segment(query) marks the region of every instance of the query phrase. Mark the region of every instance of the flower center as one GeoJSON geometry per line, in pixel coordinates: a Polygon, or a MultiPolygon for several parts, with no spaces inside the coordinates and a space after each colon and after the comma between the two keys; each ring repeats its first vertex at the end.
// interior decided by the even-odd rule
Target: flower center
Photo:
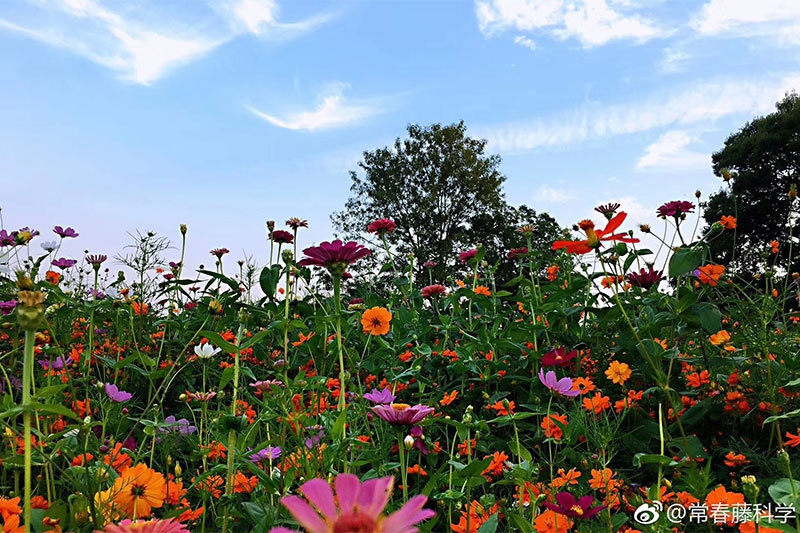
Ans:
{"type": "Polygon", "coordinates": [[[578,505],[575,505],[573,506],[569,509],[578,515],[578,516],[582,516],[584,513],[584,511],[582,507],[578,505]]]}
{"type": "Polygon", "coordinates": [[[376,533],[380,530],[376,521],[369,516],[354,509],[353,512],[339,516],[331,529],[332,533],[376,533]]]}
{"type": "Polygon", "coordinates": [[[410,408],[410,404],[398,403],[392,403],[391,405],[392,409],[400,411],[403,411],[410,408]]]}
{"type": "Polygon", "coordinates": [[[145,488],[144,486],[139,484],[135,484],[131,489],[131,494],[134,496],[144,496],[145,492],[145,488]]]}

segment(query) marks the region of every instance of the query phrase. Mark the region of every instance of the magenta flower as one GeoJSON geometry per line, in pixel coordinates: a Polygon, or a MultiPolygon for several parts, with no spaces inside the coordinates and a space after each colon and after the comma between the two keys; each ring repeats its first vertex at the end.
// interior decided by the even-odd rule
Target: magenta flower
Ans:
{"type": "Polygon", "coordinates": [[[569,366],[571,362],[577,355],[577,351],[573,350],[567,354],[565,347],[560,347],[547,351],[542,357],[541,362],[542,366],[555,366],[564,367],[569,366]]]}
{"type": "Polygon", "coordinates": [[[248,456],[248,460],[251,462],[256,463],[266,460],[273,460],[277,459],[281,456],[282,452],[281,447],[277,447],[267,446],[267,447],[257,452],[253,453],[248,456]]]}
{"type": "Polygon", "coordinates": [[[132,398],[132,394],[121,390],[114,384],[106,383],[105,386],[105,391],[109,398],[114,401],[119,403],[127,401],[132,398]]]}
{"type": "Polygon", "coordinates": [[[269,392],[279,389],[284,387],[284,383],[279,380],[265,380],[261,381],[257,381],[248,385],[253,388],[262,393],[269,392]]]}
{"type": "Polygon", "coordinates": [[[77,262],[72,259],[62,258],[51,261],[52,266],[65,270],[74,266],[77,262]]]}
{"type": "Polygon", "coordinates": [[[570,492],[559,492],[555,497],[558,505],[548,502],[543,502],[542,505],[555,512],[566,516],[581,519],[591,519],[607,507],[604,505],[591,507],[594,500],[594,496],[586,495],[577,500],[570,492]]]}
{"type": "Polygon", "coordinates": [[[389,219],[383,218],[385,219],[379,219],[372,222],[368,225],[367,231],[370,233],[374,233],[382,236],[388,233],[390,233],[396,230],[397,226],[395,222],[389,219]]]}
{"type": "Polygon", "coordinates": [[[295,231],[302,227],[304,228],[308,228],[308,221],[297,217],[293,217],[285,221],[286,225],[291,228],[295,231]]]}
{"type": "Polygon", "coordinates": [[[477,256],[478,250],[476,249],[470,249],[459,254],[459,260],[464,264],[465,264],[477,256]]]}
{"type": "Polygon", "coordinates": [[[163,519],[139,520],[134,521],[127,519],[122,521],[118,524],[107,524],[99,533],[190,533],[190,530],[183,524],[178,522],[176,518],[163,519]]]}
{"type": "Polygon", "coordinates": [[[436,297],[442,295],[446,295],[447,291],[446,287],[440,284],[435,284],[426,286],[421,289],[421,296],[424,298],[436,297]]]}
{"type": "Polygon", "coordinates": [[[557,379],[556,373],[553,371],[549,371],[545,374],[544,369],[540,369],[538,376],[541,382],[550,390],[558,394],[570,397],[574,397],[581,393],[579,390],[572,390],[572,379],[568,377],[557,379]]]}
{"type": "Polygon", "coordinates": [[[209,252],[212,256],[213,255],[219,259],[221,259],[223,255],[228,254],[230,251],[226,248],[222,247],[224,248],[218,248],[214,249],[209,252]]]}
{"type": "Polygon", "coordinates": [[[16,232],[9,233],[3,228],[0,232],[0,247],[12,246],[12,247],[16,245],[16,232]]]}
{"type": "Polygon", "coordinates": [[[369,393],[363,395],[364,398],[377,404],[391,404],[397,398],[387,389],[374,389],[369,393]]]}
{"type": "MultiPolygon", "coordinates": [[[[352,532],[358,531],[378,533],[415,533],[419,530],[415,525],[434,516],[436,512],[423,508],[428,498],[423,495],[414,496],[399,510],[388,516],[383,515],[383,511],[389,501],[393,486],[393,476],[369,480],[361,483],[356,475],[348,474],[339,474],[334,481],[336,495],[327,481],[322,479],[314,479],[304,483],[299,489],[305,498],[292,495],[281,498],[281,503],[287,508],[299,525],[309,533],[352,532]]],[[[270,533],[298,533],[298,531],[282,527],[271,528],[270,533]]]]}
{"type": "Polygon", "coordinates": [[[345,244],[340,240],[337,239],[332,242],[322,242],[319,246],[306,248],[303,252],[306,256],[298,262],[298,266],[316,266],[325,267],[332,275],[340,277],[345,271],[348,265],[352,264],[370,254],[369,250],[363,246],[351,241],[345,244]]]}
{"type": "Polygon", "coordinates": [[[371,409],[376,415],[392,425],[410,425],[417,424],[431,414],[436,409],[419,404],[414,406],[408,404],[398,403],[393,403],[389,405],[376,405],[371,409]]]}
{"type": "Polygon", "coordinates": [[[273,230],[270,235],[270,239],[274,242],[282,244],[292,244],[294,240],[292,233],[284,230],[273,230]]]}
{"type": "Polygon", "coordinates": [[[639,273],[632,272],[627,275],[627,279],[632,286],[640,287],[645,289],[653,286],[659,283],[663,278],[663,271],[655,271],[652,265],[649,265],[648,270],[642,268],[639,273]]]}
{"type": "Polygon", "coordinates": [[[103,254],[92,254],[86,256],[86,261],[90,264],[96,269],[99,269],[100,265],[107,260],[107,256],[103,254]]]}
{"type": "Polygon", "coordinates": [[[657,209],[657,215],[661,218],[671,217],[676,218],[685,218],[686,213],[692,213],[695,207],[693,203],[688,201],[671,201],[664,204],[657,209]]]}
{"type": "Polygon", "coordinates": [[[65,229],[60,226],[55,226],[53,231],[62,238],[76,238],[80,235],[72,228],[68,227],[65,229]]]}
{"type": "Polygon", "coordinates": [[[526,247],[520,248],[514,248],[509,251],[507,255],[508,259],[515,260],[519,258],[523,258],[527,256],[530,250],[526,247]]]}
{"type": "Polygon", "coordinates": [[[55,360],[52,361],[52,365],[49,359],[40,359],[37,361],[44,369],[62,370],[66,367],[72,364],[74,361],[70,355],[66,359],[62,356],[58,356],[55,360]]]}
{"type": "Polygon", "coordinates": [[[0,301],[0,316],[4,316],[8,315],[13,312],[17,305],[17,300],[13,299],[8,301],[0,301]]]}
{"type": "Polygon", "coordinates": [[[434,261],[427,261],[423,263],[423,267],[428,269],[432,269],[437,267],[438,265],[438,263],[434,261]]]}

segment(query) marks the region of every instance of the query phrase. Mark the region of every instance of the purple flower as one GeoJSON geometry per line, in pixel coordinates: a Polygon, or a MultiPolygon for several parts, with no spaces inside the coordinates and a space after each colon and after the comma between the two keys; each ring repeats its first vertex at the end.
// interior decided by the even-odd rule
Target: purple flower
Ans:
{"type": "Polygon", "coordinates": [[[105,295],[102,291],[98,290],[97,289],[96,293],[94,288],[90,288],[87,292],[90,297],[93,297],[99,300],[105,299],[105,295]]]}
{"type": "Polygon", "coordinates": [[[319,425],[312,426],[306,427],[303,429],[315,431],[316,429],[317,433],[311,437],[305,440],[305,444],[308,449],[312,449],[316,444],[320,442],[325,435],[324,428],[319,425]]]}
{"type": "Polygon", "coordinates": [[[594,500],[594,496],[586,495],[577,500],[570,492],[559,492],[555,497],[557,505],[549,502],[543,502],[542,505],[555,512],[566,516],[584,520],[592,518],[607,507],[603,505],[591,507],[594,500]]]}
{"type": "Polygon", "coordinates": [[[0,231],[0,247],[11,246],[16,246],[16,232],[9,233],[4,229],[0,231]]]}
{"type": "Polygon", "coordinates": [[[47,369],[51,368],[54,370],[61,370],[70,365],[75,361],[69,355],[65,360],[62,356],[58,356],[52,363],[46,359],[41,359],[37,361],[43,368],[47,369]]]}
{"type": "Polygon", "coordinates": [[[65,229],[60,226],[55,226],[53,231],[62,238],[75,238],[79,236],[73,228],[69,227],[65,229]]]}
{"type": "Polygon", "coordinates": [[[14,299],[7,301],[0,301],[0,315],[4,316],[8,315],[13,312],[18,302],[14,299]]]}
{"type": "Polygon", "coordinates": [[[437,267],[438,265],[438,263],[434,261],[427,261],[423,263],[423,267],[428,269],[432,269],[437,267]]]}
{"type": "Polygon", "coordinates": [[[120,403],[128,401],[132,398],[132,394],[121,390],[114,384],[106,383],[105,386],[105,391],[109,398],[114,401],[120,403]]]}
{"type": "Polygon", "coordinates": [[[93,266],[95,270],[99,269],[100,265],[107,260],[107,256],[103,254],[92,254],[86,256],[86,261],[93,266]]]}
{"type": "Polygon", "coordinates": [[[60,258],[55,260],[51,263],[52,265],[63,270],[73,267],[76,263],[76,260],[64,258],[60,258]]]}
{"type": "Polygon", "coordinates": [[[685,218],[686,213],[692,213],[695,207],[693,203],[688,201],[671,201],[664,204],[657,209],[657,215],[662,218],[671,217],[676,218],[685,218]]]}
{"type": "Polygon", "coordinates": [[[377,404],[391,404],[397,398],[387,389],[373,389],[372,392],[363,395],[364,398],[373,402],[377,404]]]}
{"type": "Polygon", "coordinates": [[[574,397],[581,393],[580,391],[572,389],[572,378],[566,377],[559,379],[558,380],[554,371],[549,371],[545,374],[544,369],[541,369],[538,375],[540,380],[549,390],[562,395],[570,397],[574,397]]]}
{"type": "Polygon", "coordinates": [[[423,438],[423,428],[420,426],[413,426],[410,431],[410,435],[414,438],[414,443],[412,449],[416,449],[420,451],[423,455],[428,455],[429,451],[427,447],[423,438]]]}
{"type": "Polygon", "coordinates": [[[371,409],[376,415],[392,425],[414,425],[426,418],[430,414],[436,409],[419,404],[414,406],[398,403],[393,403],[389,405],[376,405],[371,409]]]}
{"type": "Polygon", "coordinates": [[[281,447],[276,447],[269,446],[248,456],[249,461],[256,463],[266,460],[273,460],[277,459],[281,456],[282,452],[281,447]]]}
{"type": "Polygon", "coordinates": [[[464,264],[465,264],[470,260],[477,256],[478,250],[476,249],[470,249],[459,254],[459,260],[464,264]]]}
{"type": "Polygon", "coordinates": [[[185,435],[193,434],[196,430],[195,426],[189,424],[188,420],[183,418],[176,421],[174,414],[166,417],[162,426],[157,429],[161,433],[169,433],[176,432],[185,435]]]}
{"type": "Polygon", "coordinates": [[[554,366],[565,367],[570,365],[572,360],[577,356],[577,351],[573,350],[567,354],[566,349],[564,346],[550,350],[543,355],[541,362],[542,366],[554,366]]]}

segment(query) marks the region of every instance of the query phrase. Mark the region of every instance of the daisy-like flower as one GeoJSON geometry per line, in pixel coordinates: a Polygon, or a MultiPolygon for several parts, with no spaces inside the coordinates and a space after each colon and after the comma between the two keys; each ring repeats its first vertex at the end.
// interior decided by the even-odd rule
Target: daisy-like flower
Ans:
{"type": "Polygon", "coordinates": [[[542,357],[541,362],[542,366],[555,366],[564,367],[569,366],[572,360],[576,358],[577,354],[577,350],[573,350],[567,353],[565,347],[560,347],[547,351],[542,357]]]}
{"type": "Polygon", "coordinates": [[[426,286],[421,289],[421,294],[423,298],[427,298],[445,295],[447,291],[446,287],[440,284],[435,284],[426,286]]]}
{"type": "Polygon", "coordinates": [[[530,250],[526,247],[522,247],[520,248],[514,248],[509,251],[507,255],[508,259],[515,260],[519,258],[523,258],[527,256],[530,250]]]}
{"type": "Polygon", "coordinates": [[[438,265],[438,263],[434,261],[427,261],[423,263],[423,267],[427,269],[432,269],[437,267],[438,265]]]}
{"type": "Polygon", "coordinates": [[[194,352],[199,358],[204,359],[209,359],[221,351],[221,348],[213,346],[207,343],[202,344],[194,347],[194,352]]]}
{"type": "Polygon", "coordinates": [[[49,253],[54,251],[58,246],[58,242],[54,241],[45,241],[40,244],[40,245],[43,250],[49,253]]]}
{"type": "Polygon", "coordinates": [[[224,248],[217,248],[210,251],[210,254],[213,255],[219,259],[221,259],[223,255],[228,254],[230,251],[226,248],[222,247],[224,248]]]}
{"type": "Polygon", "coordinates": [[[107,395],[112,401],[120,403],[128,401],[132,398],[132,394],[128,392],[121,390],[115,385],[110,383],[105,383],[105,391],[107,395]]]}
{"type": "Polygon", "coordinates": [[[610,220],[614,215],[621,205],[618,203],[609,203],[607,204],[603,204],[598,206],[594,208],[595,211],[603,215],[610,220]]]}
{"type": "Polygon", "coordinates": [[[630,237],[625,233],[614,234],[627,216],[626,212],[621,212],[609,220],[604,230],[595,230],[594,223],[590,220],[583,220],[578,225],[580,229],[584,231],[587,237],[585,240],[577,241],[567,241],[563,240],[555,241],[552,246],[553,250],[564,248],[569,253],[580,254],[584,254],[600,248],[602,245],[602,241],[616,241],[630,243],[638,243],[639,239],[630,237]]]}
{"type": "Polygon", "coordinates": [[[657,209],[657,215],[663,219],[669,217],[685,219],[686,214],[694,212],[695,207],[693,203],[688,201],[671,201],[664,204],[657,209]]]}
{"type": "Polygon", "coordinates": [[[387,405],[392,403],[396,398],[394,394],[392,394],[390,390],[386,389],[374,389],[369,393],[363,395],[364,398],[377,404],[382,404],[387,405]]]}
{"type": "Polygon", "coordinates": [[[86,256],[86,260],[95,270],[99,269],[100,265],[107,260],[107,256],[103,254],[92,254],[86,256]]]}
{"type": "Polygon", "coordinates": [[[146,516],[150,515],[152,508],[161,508],[166,497],[166,483],[163,475],[149,468],[144,464],[140,463],[125,470],[115,481],[110,490],[110,494],[116,507],[126,516],[146,516]]]}
{"type": "Polygon", "coordinates": [[[387,334],[390,329],[390,323],[393,315],[386,308],[380,307],[374,307],[365,311],[362,316],[361,322],[364,334],[369,334],[377,336],[387,334]]]}
{"type": "Polygon", "coordinates": [[[198,392],[189,392],[188,395],[191,399],[202,402],[207,402],[211,400],[217,396],[217,393],[213,391],[206,392],[202,392],[196,391],[198,392]]]}
{"type": "Polygon", "coordinates": [[[65,270],[72,267],[76,264],[76,260],[64,258],[60,258],[51,262],[52,266],[65,270]]]}
{"type": "Polygon", "coordinates": [[[55,226],[52,231],[62,238],[76,238],[80,235],[71,227],[63,228],[60,226],[55,226]]]}
{"type": "Polygon", "coordinates": [[[413,425],[419,423],[429,415],[436,409],[419,404],[414,406],[408,404],[398,403],[393,403],[388,405],[377,405],[372,408],[373,412],[391,425],[413,425]]]}
{"type": "Polygon", "coordinates": [[[286,225],[295,231],[302,227],[303,228],[308,228],[308,221],[295,217],[286,220],[286,225]]]}
{"type": "MultiPolygon", "coordinates": [[[[423,495],[414,496],[399,511],[387,516],[383,515],[383,511],[389,501],[393,486],[393,476],[360,482],[357,476],[350,474],[339,474],[334,481],[336,495],[327,480],[314,479],[304,483],[299,489],[305,498],[292,495],[282,498],[281,503],[287,508],[299,525],[309,533],[354,532],[387,533],[414,533],[418,532],[417,524],[434,516],[436,512],[423,508],[428,498],[423,495]]],[[[298,531],[282,527],[271,528],[270,533],[298,533],[298,531]]]]}
{"type": "Polygon", "coordinates": [[[708,285],[713,287],[717,285],[720,278],[725,273],[725,267],[722,265],[707,264],[698,268],[694,273],[698,278],[701,284],[708,285]]]}
{"type": "Polygon", "coordinates": [[[292,233],[284,230],[275,230],[270,233],[270,240],[277,243],[282,244],[292,244],[294,240],[292,233]]]}
{"type": "Polygon", "coordinates": [[[648,265],[648,270],[641,268],[639,273],[632,272],[627,275],[627,279],[630,285],[646,289],[658,284],[663,278],[663,271],[655,271],[652,265],[648,265]]]}
{"type": "Polygon", "coordinates": [[[101,533],[190,533],[190,530],[183,524],[178,522],[176,518],[169,518],[167,519],[138,520],[134,521],[129,519],[122,521],[118,524],[107,524],[101,533]]]}
{"type": "Polygon", "coordinates": [[[459,260],[464,264],[468,263],[472,259],[476,257],[478,253],[478,249],[470,249],[459,254],[459,260]]]}
{"type": "Polygon", "coordinates": [[[632,374],[632,371],[627,363],[622,363],[618,361],[612,361],[605,373],[606,377],[614,383],[617,384],[622,385],[629,379],[632,374]]]}
{"type": "Polygon", "coordinates": [[[574,518],[586,520],[594,517],[607,507],[602,505],[591,507],[595,497],[587,495],[577,499],[569,492],[559,492],[555,497],[557,504],[546,502],[541,503],[543,506],[559,514],[574,518]]]}
{"type": "Polygon", "coordinates": [[[333,276],[341,277],[346,270],[347,266],[369,255],[370,251],[363,246],[351,241],[346,244],[337,239],[332,242],[322,242],[319,246],[306,248],[303,252],[306,256],[298,262],[298,266],[318,266],[326,268],[333,276]]]}
{"type": "Polygon", "coordinates": [[[390,219],[383,218],[385,219],[379,219],[374,221],[369,224],[367,230],[369,233],[373,233],[377,234],[381,236],[392,232],[396,230],[397,226],[395,222],[390,219]]]}
{"type": "Polygon", "coordinates": [[[574,397],[580,394],[580,391],[572,389],[573,383],[571,378],[567,377],[557,379],[556,373],[553,371],[549,371],[545,374],[544,369],[540,369],[538,376],[541,383],[550,390],[555,393],[570,397],[574,397]]]}
{"type": "Polygon", "coordinates": [[[266,460],[273,460],[277,459],[281,456],[282,452],[281,447],[277,447],[267,446],[267,447],[257,452],[253,453],[248,456],[248,460],[251,462],[256,463],[266,460]]]}
{"type": "Polygon", "coordinates": [[[283,382],[279,380],[262,380],[249,384],[250,387],[262,393],[270,392],[284,387],[285,386],[283,382]]]}

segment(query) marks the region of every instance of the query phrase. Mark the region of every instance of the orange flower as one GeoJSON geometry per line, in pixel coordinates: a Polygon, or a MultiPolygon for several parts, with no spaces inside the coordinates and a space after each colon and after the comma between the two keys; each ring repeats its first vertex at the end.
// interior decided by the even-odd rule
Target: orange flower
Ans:
{"type": "Polygon", "coordinates": [[[481,285],[475,287],[474,292],[475,294],[479,295],[490,296],[491,292],[489,288],[485,286],[481,285]]]}
{"type": "MultiPolygon", "coordinates": [[[[222,489],[226,481],[220,475],[211,475],[197,482],[197,486],[200,491],[208,493],[214,498],[217,499],[222,495],[222,489]]],[[[195,479],[193,478],[191,483],[195,484],[195,479]]]]}
{"type": "Polygon", "coordinates": [[[547,438],[553,438],[559,441],[563,436],[562,428],[558,424],[565,427],[568,423],[566,414],[559,415],[555,414],[552,414],[545,417],[542,421],[541,426],[547,438]]]}
{"type": "Polygon", "coordinates": [[[441,406],[446,406],[451,404],[456,398],[458,394],[458,390],[454,390],[450,393],[445,393],[442,400],[439,402],[441,406]]]}
{"type": "Polygon", "coordinates": [[[779,249],[779,243],[777,240],[773,240],[770,244],[771,248],[771,253],[773,254],[777,254],[779,249]]]}
{"type": "Polygon", "coordinates": [[[580,391],[581,395],[594,391],[596,387],[590,378],[578,377],[573,379],[572,389],[580,391]]]}
{"type": "Polygon", "coordinates": [[[149,308],[147,303],[137,301],[133,301],[131,304],[133,310],[136,315],[147,315],[149,308]]]}
{"type": "Polygon", "coordinates": [[[537,533],[566,533],[573,527],[573,521],[565,515],[557,513],[551,510],[546,510],[538,515],[534,522],[534,526],[537,533]]]}
{"type": "Polygon", "coordinates": [[[735,229],[737,220],[733,216],[729,216],[723,215],[719,221],[725,229],[735,229]]]}
{"type": "Polygon", "coordinates": [[[144,464],[140,463],[126,470],[120,477],[115,480],[111,490],[112,498],[119,511],[129,517],[140,518],[149,516],[153,508],[161,508],[166,497],[166,483],[163,475],[149,468],[144,464]]]}
{"type": "Polygon", "coordinates": [[[725,457],[724,461],[725,465],[732,468],[746,465],[750,462],[745,456],[741,454],[737,454],[730,450],[725,457]]]}
{"type": "Polygon", "coordinates": [[[712,334],[709,339],[712,344],[718,346],[729,342],[731,338],[728,332],[724,330],[719,330],[716,334],[712,334]]]}
{"type": "Polygon", "coordinates": [[[591,478],[589,481],[589,485],[592,489],[610,492],[615,490],[623,483],[619,480],[614,478],[615,474],[610,468],[606,468],[602,470],[591,469],[591,478]]]}
{"type": "Polygon", "coordinates": [[[12,499],[8,499],[0,496],[0,516],[2,516],[3,520],[7,521],[9,517],[15,515],[19,515],[23,512],[19,504],[21,499],[20,497],[16,497],[12,499]]]}
{"type": "Polygon", "coordinates": [[[47,282],[53,285],[57,285],[59,282],[61,278],[61,274],[51,270],[48,270],[45,274],[45,278],[47,282]]]}
{"type": "Polygon", "coordinates": [[[786,446],[795,447],[800,446],[800,428],[797,429],[797,435],[792,434],[787,431],[785,436],[787,440],[785,443],[786,446]]]}
{"type": "Polygon", "coordinates": [[[698,374],[699,373],[694,373],[686,375],[687,384],[694,388],[698,388],[703,385],[710,383],[710,374],[708,370],[704,370],[698,374]]]}
{"type": "Polygon", "coordinates": [[[237,472],[235,477],[234,486],[234,493],[251,493],[258,485],[259,481],[256,476],[247,476],[241,472],[237,472]]]}
{"type": "Polygon", "coordinates": [[[361,321],[364,334],[371,334],[376,336],[380,335],[384,335],[388,333],[390,329],[390,323],[393,315],[386,308],[380,307],[374,307],[363,312],[361,321]]]}
{"type": "Polygon", "coordinates": [[[546,273],[549,281],[554,281],[557,279],[559,270],[560,270],[560,267],[556,265],[553,265],[546,268],[546,273]]]}
{"type": "Polygon", "coordinates": [[[4,521],[3,528],[3,533],[27,533],[27,529],[23,526],[20,526],[20,515],[11,515],[8,519],[4,521]]]}
{"type": "Polygon", "coordinates": [[[484,459],[491,458],[492,460],[488,467],[483,470],[481,474],[488,479],[491,480],[491,476],[501,476],[505,468],[505,463],[510,457],[504,452],[495,452],[493,455],[485,456],[484,459]]]}
{"type": "Polygon", "coordinates": [[[601,247],[602,245],[601,241],[618,241],[632,243],[638,243],[639,239],[628,237],[626,233],[612,234],[623,222],[628,214],[620,212],[607,223],[606,227],[602,230],[594,230],[594,223],[590,220],[583,220],[578,224],[581,230],[585,232],[587,239],[580,241],[557,241],[553,243],[552,247],[553,251],[564,247],[567,253],[584,254],[601,247]]]}
{"type": "Polygon", "coordinates": [[[566,473],[563,468],[559,468],[557,472],[558,476],[551,481],[551,486],[557,489],[562,487],[566,485],[574,485],[578,484],[578,479],[581,477],[582,473],[573,468],[566,473]]]}
{"type": "Polygon", "coordinates": [[[611,407],[610,400],[609,396],[602,396],[599,392],[594,394],[594,398],[584,398],[582,403],[584,407],[587,411],[592,411],[596,414],[602,413],[602,411],[611,407]]]}
{"type": "Polygon", "coordinates": [[[428,476],[428,473],[418,464],[412,466],[407,469],[408,474],[417,474],[421,476],[428,476]]]}
{"type": "Polygon", "coordinates": [[[506,409],[505,401],[498,400],[493,404],[488,407],[495,411],[498,415],[503,416],[509,415],[514,413],[515,403],[512,401],[507,402],[508,406],[506,409]]]}
{"type": "Polygon", "coordinates": [[[314,336],[315,334],[314,332],[310,332],[307,336],[302,334],[300,331],[299,336],[299,341],[296,341],[292,342],[292,346],[297,347],[303,344],[314,336]]]}
{"type": "Polygon", "coordinates": [[[113,449],[103,457],[103,462],[111,466],[119,473],[126,471],[132,464],[132,459],[130,455],[122,452],[122,443],[116,443],[113,449]]]}
{"type": "Polygon", "coordinates": [[[704,266],[699,267],[697,271],[698,273],[699,282],[702,284],[708,285],[713,287],[717,285],[720,278],[725,273],[725,266],[709,264],[704,266]]]}
{"type": "Polygon", "coordinates": [[[616,384],[622,385],[630,378],[632,371],[628,364],[616,361],[612,361],[605,373],[609,380],[616,384]]]}
{"type": "Polygon", "coordinates": [[[464,456],[470,456],[474,453],[476,445],[476,439],[474,438],[463,442],[458,445],[458,449],[459,455],[464,456]]]}
{"type": "MultiPolygon", "coordinates": [[[[720,486],[712,491],[706,496],[705,503],[709,509],[729,509],[735,504],[745,505],[745,499],[743,494],[733,492],[729,492],[722,486],[720,486]]],[[[728,526],[735,525],[732,514],[727,512],[719,516],[714,516],[715,523],[721,523],[723,518],[728,526]]]]}
{"type": "Polygon", "coordinates": [[[477,501],[473,500],[466,511],[461,511],[461,516],[458,524],[451,524],[451,531],[455,533],[476,533],[480,528],[491,516],[499,511],[500,506],[497,502],[487,510],[477,501]]]}

